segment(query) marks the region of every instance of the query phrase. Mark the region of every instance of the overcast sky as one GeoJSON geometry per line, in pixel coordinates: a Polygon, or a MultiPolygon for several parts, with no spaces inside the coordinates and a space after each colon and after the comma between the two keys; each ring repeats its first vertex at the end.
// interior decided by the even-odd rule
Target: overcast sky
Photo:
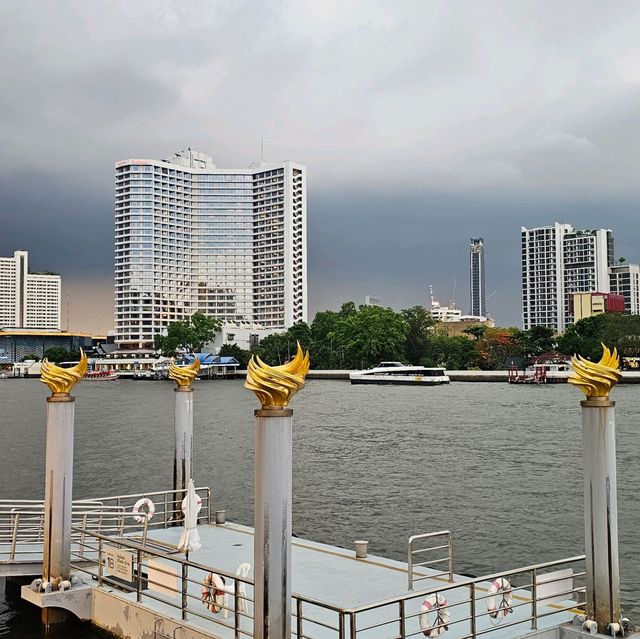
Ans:
{"type": "Polygon", "coordinates": [[[640,262],[640,225],[638,221],[640,138],[640,5],[636,2],[564,2],[304,1],[20,1],[2,0],[0,10],[0,256],[27,248],[33,267],[60,271],[70,302],[70,328],[105,332],[113,326],[113,163],[121,158],[161,158],[187,146],[209,153],[220,167],[245,167],[258,156],[262,136],[267,160],[294,159],[308,166],[308,262],[310,314],[371,293],[398,309],[426,302],[429,283],[443,303],[454,295],[459,306],[468,312],[468,245],[471,235],[485,238],[489,306],[499,325],[520,325],[520,227],[565,222],[577,226],[613,228],[617,255],[640,262]]]}

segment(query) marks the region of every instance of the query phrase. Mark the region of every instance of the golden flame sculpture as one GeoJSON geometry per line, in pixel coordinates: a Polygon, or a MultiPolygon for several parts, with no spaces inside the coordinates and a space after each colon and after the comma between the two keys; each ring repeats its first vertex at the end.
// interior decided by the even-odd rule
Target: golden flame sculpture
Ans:
{"type": "Polygon", "coordinates": [[[189,387],[197,375],[200,369],[200,360],[195,356],[194,363],[184,367],[180,367],[172,363],[170,363],[168,376],[171,380],[175,381],[179,387],[189,387]]]}
{"type": "Polygon", "coordinates": [[[305,386],[305,377],[310,367],[309,353],[304,353],[298,341],[296,356],[289,362],[280,366],[270,366],[266,364],[257,356],[253,356],[248,364],[246,380],[244,387],[254,392],[261,404],[263,409],[277,409],[286,407],[293,396],[305,386]]]}
{"type": "Polygon", "coordinates": [[[87,356],[81,348],[80,350],[80,360],[78,364],[71,368],[63,368],[51,363],[45,358],[42,363],[41,368],[41,377],[40,381],[46,384],[52,392],[52,396],[59,395],[68,395],[75,384],[83,378],[87,370],[88,364],[87,356]]]}
{"type": "Polygon", "coordinates": [[[615,347],[612,352],[602,343],[603,354],[599,362],[595,363],[589,361],[578,355],[573,356],[571,363],[573,373],[568,377],[568,382],[576,386],[584,393],[587,398],[608,398],[611,388],[617,383],[622,376],[619,370],[619,358],[615,347]]]}

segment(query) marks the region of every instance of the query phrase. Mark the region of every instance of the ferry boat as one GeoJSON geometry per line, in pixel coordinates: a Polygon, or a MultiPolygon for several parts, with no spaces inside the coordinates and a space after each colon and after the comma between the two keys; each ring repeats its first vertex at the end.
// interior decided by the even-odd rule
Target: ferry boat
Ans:
{"type": "Polygon", "coordinates": [[[405,365],[400,362],[381,362],[376,367],[366,370],[356,371],[349,374],[349,378],[352,384],[400,384],[423,385],[430,385],[449,384],[450,380],[444,368],[428,368],[420,366],[411,366],[405,365]]]}
{"type": "Polygon", "coordinates": [[[87,371],[84,376],[84,380],[101,381],[112,381],[118,379],[119,377],[118,371],[114,370],[94,370],[90,371],[87,371]]]}

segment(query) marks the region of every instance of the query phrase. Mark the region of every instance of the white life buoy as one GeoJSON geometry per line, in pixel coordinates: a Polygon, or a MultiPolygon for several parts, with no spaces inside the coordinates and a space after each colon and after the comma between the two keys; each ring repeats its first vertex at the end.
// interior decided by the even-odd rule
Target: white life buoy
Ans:
{"type": "Polygon", "coordinates": [[[493,581],[488,591],[490,595],[487,599],[487,608],[491,618],[500,619],[513,612],[511,607],[512,599],[512,589],[509,581],[505,578],[498,578],[493,581]],[[500,601],[496,606],[496,595],[500,595],[500,601]]]}
{"type": "Polygon", "coordinates": [[[155,506],[153,502],[148,498],[140,498],[135,504],[132,511],[135,516],[135,520],[139,523],[143,523],[152,519],[155,513],[155,506]],[[146,514],[143,510],[141,514],[141,508],[145,505],[147,509],[146,514]]]}
{"type": "MultiPolygon", "coordinates": [[[[202,498],[198,495],[196,495],[197,513],[201,512],[202,506],[202,498]]],[[[186,497],[182,500],[181,509],[183,514],[186,514],[186,507],[187,497],[186,497]]]]}
{"type": "Polygon", "coordinates": [[[206,608],[215,614],[221,611],[225,604],[227,593],[225,587],[225,582],[223,577],[215,573],[211,572],[204,578],[203,585],[201,592],[201,599],[206,608]]]}
{"type": "Polygon", "coordinates": [[[423,602],[421,608],[421,613],[419,617],[420,626],[423,633],[426,637],[436,637],[448,630],[448,625],[450,618],[450,613],[448,607],[448,602],[441,594],[427,596],[423,602]],[[432,611],[436,614],[431,624],[428,614],[432,611]]]}

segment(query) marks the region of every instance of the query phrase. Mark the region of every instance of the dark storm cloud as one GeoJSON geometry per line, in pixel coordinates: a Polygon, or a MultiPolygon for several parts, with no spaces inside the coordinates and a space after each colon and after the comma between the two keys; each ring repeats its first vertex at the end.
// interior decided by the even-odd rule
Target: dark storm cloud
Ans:
{"type": "Polygon", "coordinates": [[[638,187],[640,72],[640,9],[636,3],[546,2],[439,2],[259,1],[43,2],[7,0],[0,5],[0,254],[27,247],[36,266],[61,271],[67,280],[101,289],[111,299],[113,244],[113,162],[130,157],[163,157],[187,145],[211,153],[220,166],[245,166],[256,158],[262,136],[267,160],[297,159],[309,168],[309,298],[312,311],[375,292],[397,308],[423,302],[430,282],[443,302],[451,296],[456,280],[456,300],[466,309],[468,240],[474,234],[486,238],[489,303],[501,324],[519,322],[519,227],[564,221],[579,226],[610,226],[616,234],[618,254],[639,262],[635,216],[638,187]]]}

